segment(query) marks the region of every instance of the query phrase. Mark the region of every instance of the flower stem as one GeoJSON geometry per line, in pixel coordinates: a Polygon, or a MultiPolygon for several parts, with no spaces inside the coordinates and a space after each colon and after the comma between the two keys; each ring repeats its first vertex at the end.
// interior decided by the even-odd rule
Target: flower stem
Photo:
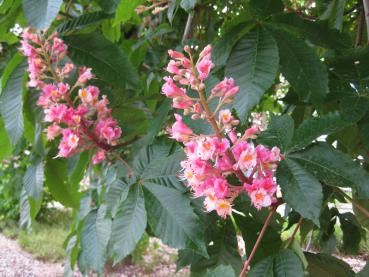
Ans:
{"type": "Polygon", "coordinates": [[[248,268],[258,248],[262,238],[269,224],[273,217],[274,213],[275,213],[278,206],[278,203],[275,204],[277,205],[273,205],[270,210],[266,220],[265,221],[261,231],[249,256],[247,260],[244,264],[241,272],[239,276],[240,277],[246,276],[248,268]]]}
{"type": "Polygon", "coordinates": [[[292,244],[294,240],[297,233],[297,232],[301,226],[303,222],[303,217],[300,217],[300,218],[297,225],[294,230],[292,235],[291,236],[287,245],[287,247],[290,247],[292,244]]]}

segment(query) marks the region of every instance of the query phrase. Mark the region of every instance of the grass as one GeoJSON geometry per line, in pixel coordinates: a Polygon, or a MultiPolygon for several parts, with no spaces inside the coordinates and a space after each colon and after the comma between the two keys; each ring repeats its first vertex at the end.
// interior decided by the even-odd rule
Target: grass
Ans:
{"type": "Polygon", "coordinates": [[[38,259],[50,262],[57,262],[65,259],[65,250],[63,246],[64,242],[69,232],[69,225],[71,221],[71,215],[67,212],[54,209],[49,209],[38,222],[35,222],[32,226],[32,230],[29,231],[25,230],[20,230],[18,227],[18,223],[13,221],[9,221],[1,226],[0,229],[5,236],[17,240],[22,249],[30,253],[38,259]]]}

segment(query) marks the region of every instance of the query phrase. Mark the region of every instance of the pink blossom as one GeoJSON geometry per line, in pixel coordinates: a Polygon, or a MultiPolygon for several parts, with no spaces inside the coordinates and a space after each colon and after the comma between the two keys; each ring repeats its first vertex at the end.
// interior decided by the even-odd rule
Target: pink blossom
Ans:
{"type": "Polygon", "coordinates": [[[77,83],[82,84],[95,77],[91,72],[92,68],[82,67],[80,69],[79,75],[79,79],[78,77],[77,83]]]}
{"type": "Polygon", "coordinates": [[[214,181],[214,185],[213,183],[214,188],[215,196],[220,199],[221,199],[225,198],[228,193],[229,188],[228,190],[229,185],[226,179],[222,178],[215,178],[214,181]]]}
{"type": "Polygon", "coordinates": [[[260,189],[252,191],[249,195],[253,204],[256,207],[254,208],[260,209],[264,207],[268,207],[273,203],[273,199],[272,198],[264,189],[260,188],[260,189]]]}
{"type": "Polygon", "coordinates": [[[256,126],[255,125],[251,127],[246,130],[244,135],[245,137],[245,139],[256,139],[258,134],[260,133],[260,129],[256,126]]]}
{"type": "Polygon", "coordinates": [[[95,153],[95,154],[92,158],[92,162],[94,165],[98,164],[102,162],[106,159],[106,151],[104,150],[100,150],[95,153]]]}
{"type": "Polygon", "coordinates": [[[76,149],[78,146],[80,140],[80,136],[77,132],[70,129],[65,129],[62,134],[63,136],[58,147],[59,148],[59,152],[57,156],[58,157],[68,157],[73,154],[76,149]]]}
{"type": "Polygon", "coordinates": [[[172,126],[169,132],[170,132],[172,138],[173,138],[180,142],[184,142],[188,140],[190,136],[193,132],[187,125],[183,123],[182,118],[183,117],[178,114],[174,114],[176,121],[172,126]]]}
{"type": "Polygon", "coordinates": [[[173,60],[169,60],[171,61],[169,62],[166,70],[170,73],[172,74],[179,75],[180,73],[180,71],[178,67],[180,64],[181,63],[173,60]]]}
{"type": "Polygon", "coordinates": [[[219,112],[219,120],[222,124],[227,125],[233,120],[233,117],[231,111],[228,109],[224,109],[219,112]]]}
{"type": "Polygon", "coordinates": [[[105,140],[110,143],[117,139],[121,136],[122,131],[121,131],[120,127],[117,126],[117,121],[110,117],[106,119],[102,119],[97,122],[95,126],[95,131],[98,136],[101,140],[105,140]]]}
{"type": "Polygon", "coordinates": [[[204,202],[204,206],[206,211],[209,212],[213,211],[217,208],[217,204],[218,200],[214,195],[207,195],[209,196],[205,197],[204,202]]]}
{"type": "Polygon", "coordinates": [[[204,59],[209,59],[210,61],[211,57],[212,47],[210,44],[208,45],[200,52],[199,57],[199,58],[204,59]]]}
{"type": "Polygon", "coordinates": [[[217,138],[213,138],[212,141],[213,144],[215,149],[214,150],[216,151],[214,151],[217,155],[225,153],[229,148],[230,147],[230,143],[229,143],[228,139],[223,138],[221,139],[217,138]]]}
{"type": "Polygon", "coordinates": [[[201,80],[205,80],[208,76],[210,72],[210,71],[214,65],[211,60],[207,59],[203,59],[198,63],[196,67],[199,74],[199,79],[201,80]]]}
{"type": "Polygon", "coordinates": [[[88,87],[80,89],[78,94],[82,102],[83,103],[92,105],[93,104],[98,100],[99,93],[100,91],[98,87],[94,86],[88,86],[88,87]]]}
{"type": "Polygon", "coordinates": [[[230,215],[231,215],[232,211],[232,205],[226,200],[218,200],[216,204],[216,211],[219,216],[223,218],[225,218],[230,215]]]}
{"type": "Polygon", "coordinates": [[[197,156],[203,160],[208,160],[212,158],[214,154],[215,150],[215,146],[212,139],[208,138],[204,138],[206,139],[201,139],[198,141],[197,150],[197,156]]]}
{"type": "Polygon", "coordinates": [[[226,92],[230,90],[236,86],[233,78],[225,78],[225,79],[216,85],[212,90],[212,94],[219,96],[223,96],[227,93],[226,92]]]}
{"type": "Polygon", "coordinates": [[[174,82],[172,78],[168,77],[164,77],[165,83],[162,87],[162,91],[165,96],[169,98],[181,97],[185,98],[187,97],[186,92],[186,90],[182,88],[179,88],[174,82]]]}
{"type": "Polygon", "coordinates": [[[47,140],[52,141],[50,140],[54,140],[59,134],[60,136],[60,134],[62,130],[59,125],[55,124],[51,124],[53,125],[49,125],[47,129],[47,140]]]}
{"type": "Polygon", "coordinates": [[[63,119],[66,114],[68,109],[66,105],[64,104],[56,104],[49,107],[49,109],[44,110],[45,115],[44,120],[47,122],[54,122],[61,123],[63,119]]]}
{"type": "Polygon", "coordinates": [[[168,55],[172,58],[176,59],[180,59],[184,58],[184,55],[182,53],[172,50],[168,50],[168,55]]]}

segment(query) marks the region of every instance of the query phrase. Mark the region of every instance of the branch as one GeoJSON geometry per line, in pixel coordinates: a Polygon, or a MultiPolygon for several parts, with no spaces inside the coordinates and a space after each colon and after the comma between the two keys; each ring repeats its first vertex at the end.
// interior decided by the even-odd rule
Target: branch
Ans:
{"type": "Polygon", "coordinates": [[[275,212],[279,204],[278,202],[273,206],[272,206],[270,210],[267,218],[265,222],[254,246],[251,252],[249,257],[245,263],[244,264],[241,272],[239,276],[240,277],[246,276],[247,272],[247,270],[251,262],[253,257],[257,250],[263,236],[269,224],[272,219],[275,212]]]}
{"type": "Polygon", "coordinates": [[[303,217],[300,217],[300,218],[296,227],[294,230],[292,235],[291,236],[287,245],[287,247],[290,247],[292,244],[294,240],[297,233],[297,232],[301,226],[303,222],[303,217]]]}
{"type": "Polygon", "coordinates": [[[182,39],[182,43],[183,43],[190,37],[191,29],[193,18],[194,17],[193,14],[189,13],[188,16],[185,28],[182,39]]]}
{"type": "Polygon", "coordinates": [[[364,24],[364,20],[365,18],[363,9],[361,9],[358,17],[357,28],[356,36],[355,41],[355,47],[358,47],[361,43],[362,39],[362,35],[364,24]]]}
{"type": "Polygon", "coordinates": [[[369,218],[369,211],[367,210],[360,204],[355,200],[348,195],[340,189],[339,188],[335,188],[335,191],[339,193],[345,197],[347,199],[359,210],[367,217],[369,218]]]}
{"type": "Polygon", "coordinates": [[[367,45],[369,42],[369,0],[363,0],[364,12],[366,24],[367,32],[367,45]]]}

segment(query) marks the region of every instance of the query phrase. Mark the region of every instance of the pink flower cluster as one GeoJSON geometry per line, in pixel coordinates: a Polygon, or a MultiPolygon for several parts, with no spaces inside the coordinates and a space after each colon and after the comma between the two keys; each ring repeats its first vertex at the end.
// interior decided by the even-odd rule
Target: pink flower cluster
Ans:
{"type": "Polygon", "coordinates": [[[23,33],[23,38],[20,49],[28,60],[28,70],[30,78],[28,86],[38,88],[41,92],[36,104],[44,109],[44,121],[49,124],[46,129],[47,139],[51,141],[60,136],[59,151],[57,157],[68,157],[79,152],[89,149],[95,149],[96,151],[92,159],[94,164],[100,163],[106,159],[106,154],[113,146],[117,144],[122,132],[116,120],[112,118],[111,111],[108,107],[109,102],[104,94],[101,98],[100,91],[98,87],[86,84],[90,79],[94,78],[90,68],[80,67],[78,73],[78,78],[76,82],[72,87],[64,81],[72,71],[76,69],[75,65],[71,63],[67,63],[61,66],[63,59],[67,54],[67,47],[61,39],[54,33],[47,37],[38,33],[32,33],[29,29],[25,29],[23,33]]]}
{"type": "Polygon", "coordinates": [[[277,165],[281,158],[279,149],[275,147],[270,149],[262,145],[256,145],[254,140],[261,130],[256,125],[252,126],[241,135],[236,135],[236,127],[239,123],[229,109],[220,109],[225,105],[231,103],[235,95],[240,91],[232,78],[226,78],[215,86],[207,97],[204,80],[208,77],[213,66],[211,59],[211,46],[209,45],[202,50],[196,62],[189,47],[185,47],[185,54],[171,50],[168,51],[170,59],[167,70],[173,76],[164,78],[165,82],[162,88],[162,93],[173,100],[173,108],[183,109],[183,115],[175,114],[175,123],[167,130],[171,138],[183,143],[186,159],[181,164],[183,171],[182,177],[193,193],[195,197],[204,197],[204,206],[207,212],[216,211],[218,215],[224,218],[231,214],[233,201],[240,193],[244,192],[248,194],[254,206],[258,209],[270,206],[277,201],[275,195],[277,186],[274,175],[277,165]],[[183,122],[183,116],[190,116],[192,120],[205,119],[213,128],[215,133],[211,135],[195,134],[193,130],[183,122]],[[209,103],[216,99],[218,103],[214,111],[210,110],[209,103]],[[197,96],[193,97],[187,92],[191,90],[197,92],[197,96]],[[234,181],[232,175],[237,177],[238,181],[234,181]]]}

